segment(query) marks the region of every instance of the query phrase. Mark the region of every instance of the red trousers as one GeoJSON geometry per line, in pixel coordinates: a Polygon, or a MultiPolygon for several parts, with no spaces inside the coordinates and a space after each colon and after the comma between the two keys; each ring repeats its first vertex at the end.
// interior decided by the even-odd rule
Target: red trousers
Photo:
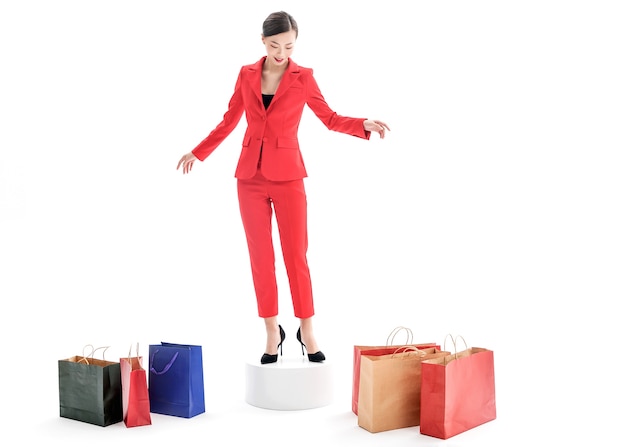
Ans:
{"type": "Polygon", "coordinates": [[[240,211],[248,246],[259,316],[263,318],[278,316],[278,297],[275,267],[275,256],[272,235],[272,210],[276,217],[283,257],[289,282],[295,316],[302,319],[312,317],[314,312],[310,274],[306,255],[308,247],[307,224],[307,203],[303,180],[285,181],[268,181],[259,170],[254,178],[247,180],[237,180],[237,186],[240,211]]]}

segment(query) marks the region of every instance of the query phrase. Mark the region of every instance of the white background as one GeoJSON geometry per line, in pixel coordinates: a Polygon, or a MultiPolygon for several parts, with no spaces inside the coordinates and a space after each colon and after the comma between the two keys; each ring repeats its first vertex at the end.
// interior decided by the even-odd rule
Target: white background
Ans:
{"type": "MultiPolygon", "coordinates": [[[[315,445],[323,443],[375,445],[564,445],[568,442],[599,445],[616,437],[624,394],[621,361],[626,237],[624,158],[626,108],[625,13],[618,1],[263,1],[20,1],[0,3],[0,293],[3,309],[2,425],[4,438],[19,446],[43,441],[73,445],[202,443],[231,445],[256,439],[264,445],[315,445]],[[260,36],[262,22],[270,12],[283,9],[294,15],[301,29],[293,60],[312,69],[328,102],[339,114],[385,120],[392,128],[386,139],[363,140],[328,131],[307,108],[299,134],[308,171],[310,262],[314,288],[318,342],[332,363],[336,378],[335,398],[329,407],[299,412],[275,412],[253,408],[244,402],[244,362],[258,360],[265,346],[264,326],[258,318],[233,176],[245,120],[213,155],[184,177],[175,164],[213,129],[225,112],[239,68],[265,55],[260,36]],[[399,324],[412,328],[415,342],[443,342],[447,333],[462,335],[469,344],[495,351],[498,419],[446,442],[419,435],[418,427],[374,435],[358,427],[351,409],[352,345],[385,344],[388,333],[399,324]],[[104,428],[58,418],[57,360],[80,354],[84,345],[108,346],[107,359],[118,359],[137,341],[143,353],[160,341],[203,345],[207,412],[190,420],[155,415],[152,426],[130,430],[119,424],[104,428]]],[[[279,251],[281,325],[286,328],[285,357],[300,357],[293,314],[279,251]]]]}

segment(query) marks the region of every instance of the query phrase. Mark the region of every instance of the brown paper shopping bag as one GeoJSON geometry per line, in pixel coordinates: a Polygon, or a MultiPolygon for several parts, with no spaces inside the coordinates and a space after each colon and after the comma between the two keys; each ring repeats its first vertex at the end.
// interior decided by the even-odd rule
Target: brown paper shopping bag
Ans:
{"type": "Polygon", "coordinates": [[[354,345],[353,354],[353,368],[352,391],[352,410],[355,415],[358,415],[358,407],[360,379],[361,355],[380,355],[393,354],[399,348],[405,346],[412,346],[419,349],[432,348],[440,349],[440,346],[433,342],[415,343],[413,340],[413,332],[409,327],[399,326],[392,330],[389,334],[385,345],[354,345]],[[406,338],[404,344],[396,344],[396,337],[401,334],[404,334],[406,338]]]}
{"type": "Polygon", "coordinates": [[[421,365],[423,361],[450,354],[437,348],[418,349],[414,347],[401,347],[391,354],[377,356],[363,355],[361,361],[361,367],[358,410],[358,425],[363,428],[373,433],[420,425],[421,365]]]}

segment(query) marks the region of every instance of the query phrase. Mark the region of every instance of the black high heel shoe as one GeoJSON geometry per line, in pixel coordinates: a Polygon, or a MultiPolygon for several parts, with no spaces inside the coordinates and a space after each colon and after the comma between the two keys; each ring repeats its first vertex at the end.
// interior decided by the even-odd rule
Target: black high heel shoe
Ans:
{"type": "MultiPolygon", "coordinates": [[[[326,359],[324,354],[320,351],[315,352],[317,353],[311,354],[307,354],[309,361],[314,362],[322,362],[326,359]]],[[[297,340],[300,342],[303,356],[305,352],[306,345],[302,342],[301,337],[301,332],[300,327],[297,332],[297,340]]]]}
{"type": "MultiPolygon", "coordinates": [[[[261,359],[261,364],[266,364],[273,363],[277,362],[278,358],[278,354],[273,354],[273,355],[265,353],[264,353],[261,359]]],[[[281,340],[276,349],[280,348],[280,354],[282,357],[282,346],[285,339],[286,335],[281,325],[279,325],[279,328],[281,340]]]]}

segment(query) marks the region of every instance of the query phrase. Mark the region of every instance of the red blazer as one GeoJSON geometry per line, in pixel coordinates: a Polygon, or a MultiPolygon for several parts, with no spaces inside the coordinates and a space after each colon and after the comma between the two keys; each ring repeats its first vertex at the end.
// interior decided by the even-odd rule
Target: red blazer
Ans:
{"type": "Polygon", "coordinates": [[[251,179],[256,173],[262,146],[262,173],[267,180],[281,181],[301,179],[307,176],[298,139],[298,129],[305,103],[325,125],[328,129],[366,139],[370,139],[370,132],[363,129],[364,118],[354,118],[337,115],[327,104],[314,78],[312,69],[298,66],[291,59],[268,109],[264,107],[261,94],[261,75],[265,56],[254,64],[243,66],[240,70],[234,91],[222,120],[216,127],[192,152],[201,161],[207,158],[238,124],[244,111],[248,125],[243,139],[242,149],[234,176],[240,179],[251,179]]]}

